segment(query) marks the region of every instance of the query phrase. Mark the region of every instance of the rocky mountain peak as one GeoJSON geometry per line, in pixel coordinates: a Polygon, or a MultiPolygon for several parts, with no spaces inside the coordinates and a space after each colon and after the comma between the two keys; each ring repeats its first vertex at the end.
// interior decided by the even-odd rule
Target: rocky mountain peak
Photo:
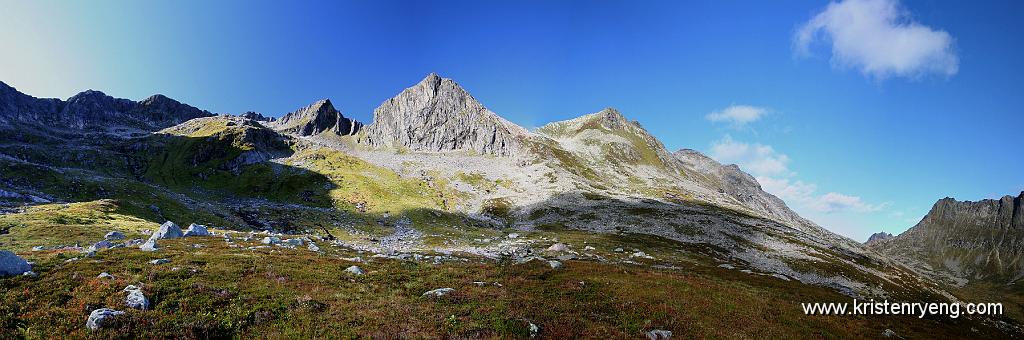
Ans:
{"type": "Polygon", "coordinates": [[[318,134],[329,131],[341,135],[351,135],[356,133],[362,126],[362,124],[349,118],[344,117],[342,113],[335,108],[329,99],[321,99],[307,106],[287,114],[274,122],[273,127],[276,130],[291,134],[302,136],[309,136],[318,134]]]}
{"type": "Polygon", "coordinates": [[[1024,279],[1024,224],[1024,191],[1017,196],[1008,195],[998,199],[985,199],[977,201],[959,201],[949,197],[938,200],[920,222],[903,233],[888,241],[875,246],[879,251],[898,258],[907,258],[927,264],[935,270],[948,273],[965,280],[986,280],[1005,282],[1024,279]]]}
{"type": "Polygon", "coordinates": [[[894,237],[891,233],[883,232],[879,232],[871,235],[870,236],[865,243],[865,245],[870,245],[890,239],[894,237]]]}
{"type": "Polygon", "coordinates": [[[501,156],[509,156],[522,153],[522,139],[529,135],[526,130],[500,117],[485,107],[454,81],[432,73],[415,85],[404,90],[396,96],[384,102],[375,110],[373,123],[367,126],[365,134],[360,138],[360,142],[376,147],[395,147],[428,152],[464,151],[501,156]]]}
{"type": "Polygon", "coordinates": [[[620,111],[614,108],[605,108],[597,113],[596,117],[603,126],[609,129],[620,129],[627,125],[632,123],[624,117],[620,111]]]}
{"type": "Polygon", "coordinates": [[[239,115],[240,117],[256,121],[263,122],[270,122],[274,120],[273,118],[267,117],[263,115],[260,113],[252,111],[248,111],[239,115]]]}

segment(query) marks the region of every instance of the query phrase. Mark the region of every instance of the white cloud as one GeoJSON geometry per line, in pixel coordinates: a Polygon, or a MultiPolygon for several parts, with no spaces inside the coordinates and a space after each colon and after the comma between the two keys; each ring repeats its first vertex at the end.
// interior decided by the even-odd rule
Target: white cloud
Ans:
{"type": "Polygon", "coordinates": [[[711,157],[724,164],[738,164],[742,170],[753,174],[764,190],[782,199],[798,210],[812,211],[821,213],[852,212],[865,213],[878,211],[884,209],[886,204],[869,204],[857,196],[833,192],[818,194],[818,185],[794,179],[795,173],[789,169],[790,157],[775,150],[772,146],[755,143],[747,143],[735,140],[727,135],[720,140],[713,142],[711,148],[711,157]]]}
{"type": "Polygon", "coordinates": [[[755,177],[764,190],[777,196],[798,209],[802,208],[824,213],[845,212],[854,212],[865,213],[874,212],[884,209],[888,204],[870,204],[865,202],[858,196],[848,195],[834,192],[818,195],[816,185],[797,180],[792,181],[785,178],[776,178],[764,176],[755,177]]]}
{"type": "Polygon", "coordinates": [[[711,149],[711,157],[722,163],[729,164],[738,164],[745,170],[756,176],[788,175],[789,172],[788,167],[789,157],[784,154],[776,152],[771,146],[759,144],[750,144],[733,140],[730,136],[725,136],[724,138],[713,143],[711,149]]]}
{"type": "Polygon", "coordinates": [[[705,117],[712,122],[726,122],[731,124],[735,127],[741,127],[747,124],[755,121],[759,119],[763,116],[768,113],[768,109],[746,105],[733,105],[724,109],[710,113],[705,117]]]}
{"type": "Polygon", "coordinates": [[[789,179],[760,176],[756,178],[764,190],[777,196],[785,201],[792,202],[802,202],[809,201],[817,189],[816,185],[805,183],[799,180],[791,182],[789,179]]]}
{"type": "Polygon", "coordinates": [[[847,0],[828,4],[826,9],[799,28],[794,37],[794,47],[798,55],[808,56],[811,44],[820,38],[831,42],[833,65],[856,68],[866,75],[880,79],[890,76],[915,77],[930,74],[951,76],[957,73],[959,61],[953,47],[954,40],[950,34],[912,21],[907,11],[902,8],[897,0],[847,0]]]}
{"type": "Polygon", "coordinates": [[[816,202],[819,211],[826,212],[844,211],[867,212],[874,212],[883,209],[886,204],[874,205],[866,203],[858,196],[847,195],[833,192],[829,192],[821,196],[816,202]]]}

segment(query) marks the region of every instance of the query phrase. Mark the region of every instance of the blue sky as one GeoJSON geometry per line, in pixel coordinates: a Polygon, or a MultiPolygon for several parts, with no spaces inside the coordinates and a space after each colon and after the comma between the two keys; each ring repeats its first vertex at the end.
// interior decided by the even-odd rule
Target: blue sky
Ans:
{"type": "Polygon", "coordinates": [[[368,122],[376,105],[433,71],[456,80],[494,111],[528,128],[614,106],[638,121],[672,149],[693,148],[744,168],[801,214],[841,234],[863,241],[873,231],[901,232],[918,221],[936,200],[947,196],[974,201],[1024,191],[1024,159],[1019,148],[1024,121],[1024,49],[1019,18],[1024,11],[1022,2],[851,0],[830,5],[828,1],[646,1],[444,1],[271,2],[267,1],[0,1],[0,80],[34,96],[65,98],[90,87],[118,97],[140,99],[158,92],[213,112],[236,113],[252,110],[275,116],[327,97],[347,115],[368,122]]]}

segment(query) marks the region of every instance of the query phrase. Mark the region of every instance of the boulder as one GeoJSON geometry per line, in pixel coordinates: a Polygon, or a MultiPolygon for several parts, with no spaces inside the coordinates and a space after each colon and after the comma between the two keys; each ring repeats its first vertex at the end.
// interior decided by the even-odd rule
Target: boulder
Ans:
{"type": "Polygon", "coordinates": [[[151,235],[150,240],[163,239],[170,239],[183,237],[183,233],[179,226],[169,220],[160,226],[160,228],[151,235]]]}
{"type": "Polygon", "coordinates": [[[552,252],[559,252],[566,251],[568,248],[565,244],[561,243],[556,243],[547,248],[547,251],[552,252]]]}
{"type": "Polygon", "coordinates": [[[140,250],[145,251],[156,251],[160,248],[159,247],[156,242],[156,239],[150,239],[146,241],[146,242],[139,246],[140,250]]]}
{"type": "Polygon", "coordinates": [[[105,235],[104,239],[110,241],[117,240],[121,240],[125,238],[124,234],[118,231],[110,231],[105,235]]]}
{"type": "Polygon", "coordinates": [[[532,323],[529,323],[529,334],[530,338],[534,338],[538,336],[540,331],[540,327],[532,323]]]}
{"type": "Polygon", "coordinates": [[[310,243],[308,247],[309,250],[314,252],[318,252],[320,251],[320,247],[313,243],[310,243]]]}
{"type": "Polygon", "coordinates": [[[559,269],[563,267],[564,266],[562,262],[554,260],[551,260],[547,262],[552,269],[559,269]]]}
{"type": "Polygon", "coordinates": [[[99,279],[114,279],[114,276],[106,272],[102,272],[96,277],[99,279]]]}
{"type": "Polygon", "coordinates": [[[425,292],[422,296],[425,297],[441,297],[446,295],[455,291],[453,288],[440,288],[425,292]]]}
{"type": "Polygon", "coordinates": [[[157,259],[149,261],[149,264],[155,265],[159,265],[163,264],[170,263],[170,260],[165,258],[161,259],[157,259]]]}
{"type": "Polygon", "coordinates": [[[353,275],[360,276],[365,274],[366,272],[362,269],[360,267],[356,266],[353,265],[345,269],[345,272],[347,272],[353,275]]]}
{"type": "Polygon", "coordinates": [[[95,330],[106,327],[111,325],[113,321],[117,316],[124,315],[126,312],[105,308],[101,308],[92,311],[89,315],[86,326],[91,330],[95,330]]]}
{"type": "Polygon", "coordinates": [[[269,237],[264,237],[261,241],[261,243],[265,244],[272,245],[280,244],[281,242],[280,238],[272,236],[267,236],[269,237]]]}
{"type": "Polygon", "coordinates": [[[646,337],[651,340],[655,340],[672,339],[672,332],[667,330],[654,329],[646,332],[646,337]]]}
{"type": "Polygon", "coordinates": [[[297,246],[302,246],[306,243],[305,242],[303,238],[292,238],[294,239],[289,239],[285,241],[287,244],[297,246]]]}
{"type": "Polygon", "coordinates": [[[142,292],[141,288],[133,285],[129,285],[123,290],[128,293],[125,301],[127,307],[136,309],[145,310],[149,308],[149,302],[147,297],[142,292]]]}
{"type": "Polygon", "coordinates": [[[46,247],[44,246],[35,246],[30,249],[33,251],[41,251],[46,250],[46,247]]]}
{"type": "Polygon", "coordinates": [[[183,235],[185,237],[196,237],[209,236],[211,235],[205,226],[196,224],[190,224],[188,228],[183,235]]]}
{"type": "Polygon", "coordinates": [[[111,248],[114,244],[105,239],[94,244],[87,249],[88,252],[94,252],[99,250],[111,248]]]}
{"type": "Polygon", "coordinates": [[[653,259],[653,257],[649,255],[644,252],[640,251],[636,251],[636,252],[630,255],[630,257],[637,258],[653,259]]]}
{"type": "Polygon", "coordinates": [[[0,277],[20,275],[31,270],[31,265],[25,260],[10,251],[0,251],[0,277]]]}

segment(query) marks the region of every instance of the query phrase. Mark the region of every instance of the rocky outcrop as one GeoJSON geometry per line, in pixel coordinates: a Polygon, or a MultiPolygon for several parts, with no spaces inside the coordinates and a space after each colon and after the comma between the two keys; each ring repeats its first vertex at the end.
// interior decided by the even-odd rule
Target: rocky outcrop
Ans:
{"type": "Polygon", "coordinates": [[[111,97],[99,91],[89,90],[79,93],[65,101],[50,98],[42,99],[24,94],[0,81],[0,121],[8,123],[18,123],[37,124],[54,127],[81,129],[128,127],[153,131],[175,125],[194,118],[212,116],[210,112],[198,109],[158,94],[137,102],[130,100],[111,97]]]}
{"type": "Polygon", "coordinates": [[[276,130],[284,133],[302,136],[310,136],[319,134],[325,132],[332,132],[341,135],[352,135],[359,131],[362,127],[361,123],[345,117],[336,109],[328,99],[322,99],[310,105],[289,113],[272,123],[271,127],[276,130]]]}
{"type": "Polygon", "coordinates": [[[801,217],[793,211],[779,198],[765,191],[754,177],[744,172],[736,164],[723,165],[698,151],[689,149],[680,149],[672,154],[682,165],[686,172],[705,186],[731,197],[744,206],[769,218],[793,226],[820,229],[816,224],[801,217]]]}
{"type": "Polygon", "coordinates": [[[894,237],[892,234],[885,232],[879,232],[871,235],[864,244],[870,246],[877,243],[885,241],[894,237]]]}
{"type": "Polygon", "coordinates": [[[14,88],[0,81],[0,122],[9,123],[27,121],[42,121],[48,119],[52,119],[55,114],[60,112],[64,105],[61,100],[52,98],[37,98],[21,93],[14,88]]]}
{"type": "Polygon", "coordinates": [[[890,256],[916,264],[926,272],[946,273],[958,278],[971,281],[982,280],[1004,283],[1014,282],[1024,277],[1024,191],[1017,196],[1005,196],[999,199],[987,199],[974,202],[945,198],[935,203],[929,212],[918,224],[890,240],[876,244],[873,248],[890,256]]]}
{"type": "Polygon", "coordinates": [[[398,95],[386,101],[374,111],[374,120],[359,137],[359,142],[375,147],[387,147],[429,152],[463,151],[500,156],[512,156],[524,153],[523,143],[529,133],[524,129],[500,117],[485,107],[451,79],[442,78],[435,74],[431,74],[417,84],[403,91],[398,95]]]}
{"type": "Polygon", "coordinates": [[[261,122],[270,122],[274,121],[274,118],[268,117],[265,116],[260,113],[255,112],[251,111],[247,111],[239,115],[239,117],[240,117],[261,122]]]}
{"type": "Polygon", "coordinates": [[[0,251],[0,277],[9,276],[20,275],[31,270],[32,266],[26,261],[12,252],[8,251],[0,251]]]}

